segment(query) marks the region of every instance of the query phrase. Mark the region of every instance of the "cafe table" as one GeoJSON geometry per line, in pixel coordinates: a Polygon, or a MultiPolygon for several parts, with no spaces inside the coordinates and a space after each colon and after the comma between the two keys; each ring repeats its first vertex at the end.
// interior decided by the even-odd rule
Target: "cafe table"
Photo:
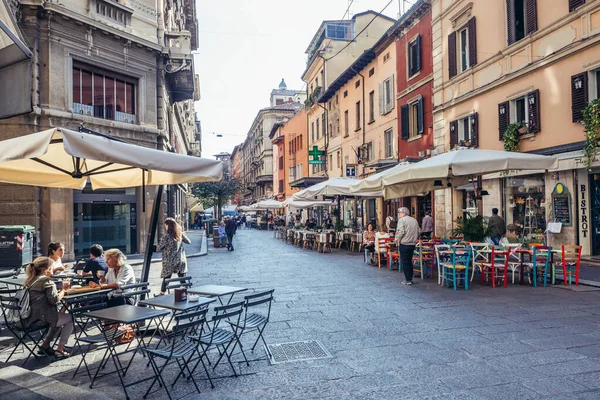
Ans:
{"type": "Polygon", "coordinates": [[[247,288],[229,286],[217,285],[203,285],[188,289],[188,294],[195,294],[218,298],[219,302],[223,305],[222,296],[230,296],[226,304],[229,304],[236,293],[242,292],[247,290],[247,288]]]}
{"type": "Polygon", "coordinates": [[[196,301],[190,301],[189,297],[184,301],[175,302],[175,294],[167,294],[144,300],[139,302],[139,305],[147,306],[155,308],[161,308],[171,310],[171,315],[169,321],[165,324],[163,324],[163,319],[159,319],[158,322],[157,329],[148,342],[151,342],[157,331],[159,332],[160,338],[156,346],[157,348],[166,336],[167,336],[168,328],[171,324],[175,316],[185,315],[185,313],[190,313],[201,309],[216,301],[218,298],[201,297],[196,301]]]}
{"type": "Polygon", "coordinates": [[[0,282],[1,284],[5,284],[17,287],[23,287],[26,277],[25,275],[19,275],[21,276],[14,277],[0,278],[0,282]]]}
{"type": "Polygon", "coordinates": [[[140,325],[146,322],[147,327],[155,318],[163,318],[170,313],[168,310],[159,310],[151,308],[128,305],[122,305],[81,314],[93,319],[105,338],[109,353],[115,367],[115,371],[119,378],[120,383],[124,391],[126,398],[130,399],[126,388],[155,378],[151,376],[130,383],[125,383],[124,378],[138,350],[142,350],[147,347],[140,325]],[[100,324],[101,320],[103,322],[132,325],[134,327],[136,346],[132,348],[129,345],[126,350],[118,353],[116,347],[117,346],[116,339],[118,333],[117,329],[112,330],[113,334],[112,337],[108,337],[105,329],[100,324]],[[133,352],[130,362],[124,367],[118,356],[133,352]]]}

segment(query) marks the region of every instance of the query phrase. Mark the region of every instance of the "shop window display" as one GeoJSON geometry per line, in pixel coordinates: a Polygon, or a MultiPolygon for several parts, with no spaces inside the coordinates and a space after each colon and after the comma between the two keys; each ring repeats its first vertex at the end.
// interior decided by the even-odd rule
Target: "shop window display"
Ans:
{"type": "Polygon", "coordinates": [[[504,200],[505,208],[505,219],[507,226],[507,236],[512,237],[543,241],[543,234],[546,229],[545,179],[543,174],[514,177],[509,177],[504,179],[505,194],[504,200]]]}

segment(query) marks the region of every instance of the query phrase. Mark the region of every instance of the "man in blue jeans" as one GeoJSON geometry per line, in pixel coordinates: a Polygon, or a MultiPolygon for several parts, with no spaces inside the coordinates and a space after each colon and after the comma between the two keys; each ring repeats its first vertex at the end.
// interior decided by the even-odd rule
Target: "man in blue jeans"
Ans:
{"type": "Polygon", "coordinates": [[[498,213],[499,210],[496,208],[492,208],[492,215],[489,219],[488,224],[489,235],[494,244],[497,246],[500,244],[500,240],[506,233],[506,224],[502,217],[499,216],[498,213]]]}
{"type": "Polygon", "coordinates": [[[405,281],[402,282],[403,285],[412,285],[413,273],[413,265],[412,261],[415,248],[419,238],[419,225],[416,219],[412,218],[410,215],[410,211],[405,206],[398,209],[398,219],[395,239],[399,250],[401,262],[405,277],[405,281]]]}

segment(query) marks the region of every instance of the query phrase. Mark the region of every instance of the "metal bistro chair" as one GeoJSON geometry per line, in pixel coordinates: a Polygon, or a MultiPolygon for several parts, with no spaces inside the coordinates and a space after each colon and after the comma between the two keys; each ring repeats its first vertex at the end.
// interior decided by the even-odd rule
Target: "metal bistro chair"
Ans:
{"type": "Polygon", "coordinates": [[[161,347],[153,349],[149,348],[143,349],[144,353],[148,355],[149,361],[154,373],[152,382],[143,397],[145,400],[158,380],[160,387],[164,388],[169,399],[173,399],[163,377],[163,373],[168,364],[172,364],[172,360],[175,360],[180,371],[171,385],[172,389],[181,376],[187,373],[189,381],[191,379],[198,393],[201,392],[194,378],[193,373],[190,367],[192,358],[197,354],[199,358],[198,362],[204,363],[203,359],[207,355],[199,350],[199,343],[195,338],[202,334],[203,329],[206,319],[207,308],[201,310],[189,313],[181,314],[174,317],[175,322],[170,335],[170,342],[161,347]],[[163,359],[164,363],[160,366],[157,362],[158,359],[163,359]]]}
{"type": "Polygon", "coordinates": [[[17,341],[12,351],[5,362],[8,363],[18,348],[21,346],[29,352],[28,356],[21,365],[25,365],[32,355],[37,358],[36,350],[40,348],[40,344],[43,340],[49,328],[48,324],[41,321],[33,321],[31,324],[27,325],[24,320],[20,317],[16,320],[11,319],[10,315],[14,311],[18,311],[22,308],[18,298],[15,296],[19,289],[2,289],[0,292],[0,306],[6,328],[10,331],[17,341]],[[32,348],[26,343],[31,341],[32,348]]]}
{"type": "Polygon", "coordinates": [[[350,251],[355,251],[355,250],[360,252],[362,247],[363,239],[363,234],[361,233],[356,233],[351,235],[350,251]]]}
{"type": "Polygon", "coordinates": [[[306,233],[304,236],[304,238],[302,248],[304,249],[308,249],[312,250],[314,246],[315,242],[315,233],[306,233]]]}
{"type": "Polygon", "coordinates": [[[501,278],[503,282],[503,287],[507,288],[507,274],[509,266],[510,251],[500,251],[493,247],[492,246],[490,260],[483,260],[474,264],[476,266],[480,268],[481,274],[481,284],[483,287],[488,280],[488,278],[491,279],[491,284],[493,288],[495,288],[497,279],[501,278]]]}
{"type": "MultiPolygon", "coordinates": [[[[150,293],[149,284],[148,282],[143,282],[122,286],[121,288],[123,291],[121,295],[129,304],[133,305],[137,305],[138,302],[141,295],[144,295],[150,293]],[[133,289],[135,290],[128,290],[133,289]]],[[[173,290],[176,287],[172,287],[173,290]]],[[[179,280],[180,278],[176,278],[179,280]]]]}
{"type": "MultiPolygon", "coordinates": [[[[225,355],[235,377],[238,376],[234,366],[231,360],[231,357],[236,346],[239,342],[238,328],[240,324],[241,315],[244,309],[245,301],[226,305],[214,307],[214,314],[207,323],[209,330],[196,336],[190,336],[193,340],[198,341],[202,349],[201,353],[205,353],[210,365],[210,360],[208,357],[208,351],[212,348],[216,348],[219,353],[219,357],[212,367],[214,371],[225,355]],[[232,330],[222,328],[221,325],[224,321],[231,324],[232,330]]],[[[201,357],[196,363],[191,371],[190,375],[192,375],[200,363],[202,363],[212,388],[215,388],[209,373],[201,357]]]]}
{"type": "Polygon", "coordinates": [[[579,285],[579,279],[581,255],[582,247],[577,245],[563,245],[561,251],[561,261],[553,263],[552,268],[552,284],[555,284],[555,267],[562,267],[564,285],[571,285],[573,275],[575,275],[575,285],[579,285]]]}
{"type": "Polygon", "coordinates": [[[470,247],[464,249],[464,253],[458,254],[457,251],[462,250],[455,247],[452,250],[452,262],[442,264],[444,282],[447,286],[450,282],[453,286],[453,289],[456,290],[462,280],[465,290],[468,290],[469,276],[469,268],[472,252],[470,247]]]}
{"type": "Polygon", "coordinates": [[[551,252],[552,248],[548,246],[533,246],[532,249],[531,263],[523,263],[523,276],[528,276],[530,279],[534,287],[536,287],[539,279],[543,282],[543,287],[547,286],[547,277],[550,266],[551,252]]]}
{"type": "Polygon", "coordinates": [[[166,289],[169,294],[171,294],[171,291],[175,289],[186,288],[192,287],[193,285],[191,276],[182,276],[184,277],[171,278],[166,281],[167,285],[166,289]]]}
{"type": "MultiPolygon", "coordinates": [[[[269,290],[249,295],[244,297],[244,316],[243,321],[236,326],[234,322],[228,321],[233,328],[239,331],[239,339],[243,335],[256,330],[259,334],[250,351],[253,352],[260,339],[262,340],[269,358],[272,357],[266,341],[264,337],[264,331],[270,319],[271,306],[273,299],[274,288],[269,290]]],[[[249,363],[240,341],[240,349],[246,363],[249,367],[249,363]]]]}

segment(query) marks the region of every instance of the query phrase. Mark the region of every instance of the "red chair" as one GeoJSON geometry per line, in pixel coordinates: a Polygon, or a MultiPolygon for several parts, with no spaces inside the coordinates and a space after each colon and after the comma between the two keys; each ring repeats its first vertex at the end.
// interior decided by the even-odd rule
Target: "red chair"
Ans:
{"type": "Polygon", "coordinates": [[[571,283],[572,275],[575,274],[575,284],[578,285],[579,284],[579,280],[580,264],[582,247],[577,245],[562,245],[562,259],[561,263],[563,268],[563,278],[565,287],[571,283]]]}
{"type": "Polygon", "coordinates": [[[384,262],[387,261],[387,243],[391,243],[395,240],[392,238],[377,238],[376,241],[375,246],[375,250],[377,254],[378,262],[378,267],[381,268],[381,262],[383,258],[384,262]]]}
{"type": "Polygon", "coordinates": [[[496,286],[496,278],[502,276],[504,289],[507,287],[507,275],[510,253],[510,251],[497,251],[493,246],[489,262],[481,262],[475,263],[481,270],[481,285],[484,286],[488,279],[491,278],[491,284],[494,289],[496,286]]]}

